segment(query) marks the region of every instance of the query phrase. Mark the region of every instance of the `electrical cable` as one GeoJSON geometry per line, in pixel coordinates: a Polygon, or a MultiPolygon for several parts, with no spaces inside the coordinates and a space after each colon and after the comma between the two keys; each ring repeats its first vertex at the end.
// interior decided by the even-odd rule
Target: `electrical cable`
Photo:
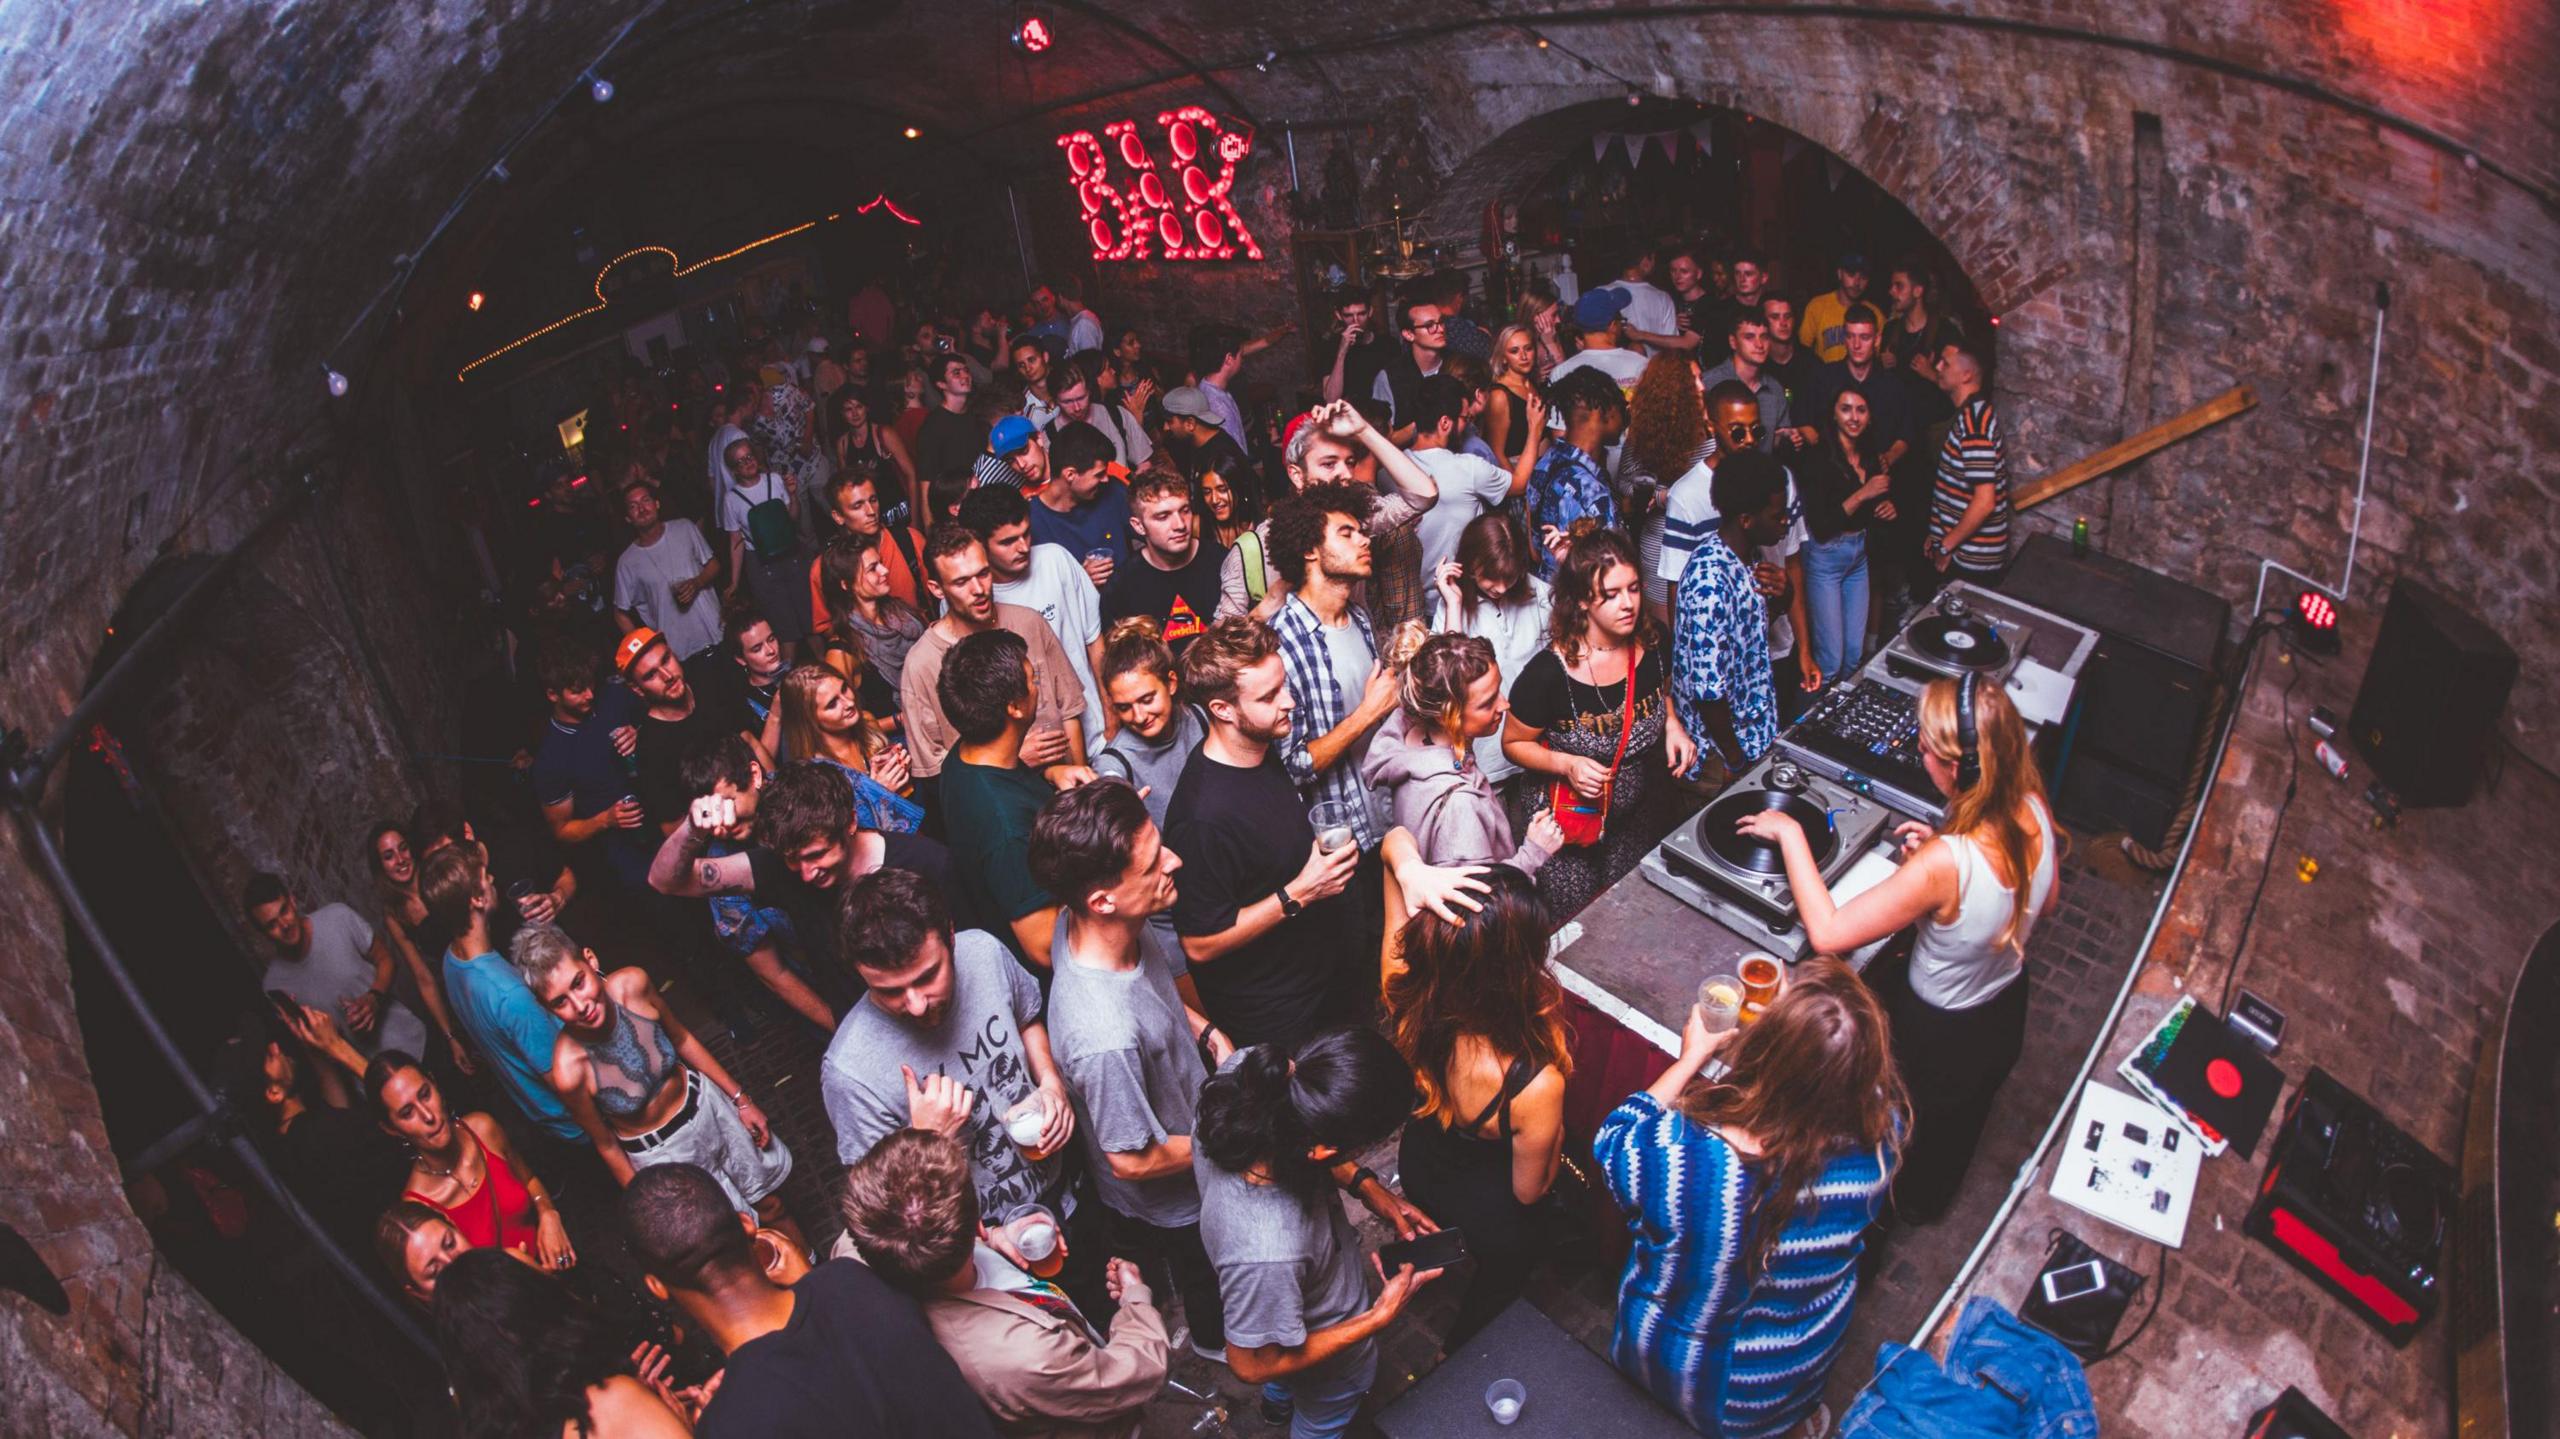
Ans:
{"type": "Polygon", "coordinates": [[[2300,678],[2301,664],[2294,662],[2282,693],[2287,759],[2286,785],[2267,839],[2265,858],[2231,952],[2231,959],[2216,1008],[2217,1014],[2227,1014],[2234,989],[2245,967],[2246,949],[2270,875],[2287,812],[2298,791],[2299,749],[2291,702],[2293,691],[2300,678]]]}
{"type": "Polygon", "coordinates": [[[2166,1274],[2170,1264],[2170,1248],[2165,1244],[2160,1246],[2155,1271],[2148,1281],[2152,1289],[2153,1296],[2144,1315],[2131,1332],[2086,1363],[2093,1366],[2121,1354],[2139,1338],[2158,1313],[2165,1290],[2166,1274]]]}

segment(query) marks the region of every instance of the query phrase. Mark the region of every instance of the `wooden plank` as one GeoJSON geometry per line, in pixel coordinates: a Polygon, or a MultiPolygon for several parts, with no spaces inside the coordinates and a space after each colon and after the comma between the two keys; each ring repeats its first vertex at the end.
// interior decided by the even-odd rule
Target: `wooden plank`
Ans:
{"type": "Polygon", "coordinates": [[[2043,503],[2257,405],[2254,389],[2244,383],[2180,415],[2119,442],[2062,469],[2020,485],[2013,496],[2012,508],[2022,510],[2043,503]]]}

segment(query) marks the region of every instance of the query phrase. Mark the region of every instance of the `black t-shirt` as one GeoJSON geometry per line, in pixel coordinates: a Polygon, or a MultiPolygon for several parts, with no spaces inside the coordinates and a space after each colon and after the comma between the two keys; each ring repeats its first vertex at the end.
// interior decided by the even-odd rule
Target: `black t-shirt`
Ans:
{"type": "MultiPolygon", "coordinates": [[[[487,864],[497,895],[487,920],[494,950],[503,954],[523,921],[515,895],[551,890],[568,862],[559,844],[544,829],[504,819],[485,822],[474,819],[474,833],[487,851],[487,864]]],[[[595,935],[580,922],[603,905],[582,905],[575,896],[555,922],[591,943],[595,935]]]]}
{"type": "MultiPolygon", "coordinates": [[[[1613,741],[1628,706],[1624,681],[1598,688],[1571,677],[1553,648],[1541,649],[1524,667],[1514,684],[1510,702],[1512,714],[1524,724],[1541,731],[1577,719],[1606,731],[1613,741]]],[[[1640,716],[1664,683],[1661,646],[1648,646],[1638,667],[1635,707],[1640,716]]]]}
{"type": "MultiPolygon", "coordinates": [[[[281,1175],[334,1239],[358,1252],[366,1251],[376,1219],[400,1195],[411,1164],[405,1152],[382,1132],[369,1115],[316,1102],[276,1139],[273,1149],[281,1175]]],[[[303,1063],[326,1063],[318,1058],[306,1058],[303,1063]]]]}
{"type": "MultiPolygon", "coordinates": [[[[1164,822],[1166,840],[1183,859],[1172,918],[1178,934],[1196,937],[1224,933],[1246,907],[1273,896],[1304,867],[1315,841],[1305,805],[1275,756],[1248,770],[1212,759],[1205,746],[1191,753],[1169,803],[1164,822]]],[[[1284,920],[1259,938],[1191,970],[1209,1017],[1240,1045],[1265,1042],[1294,1043],[1323,1027],[1328,999],[1342,964],[1358,962],[1354,900],[1347,894],[1309,904],[1295,920],[1284,920]]]]}
{"type": "Polygon", "coordinates": [[[693,665],[686,671],[694,692],[694,708],[682,720],[661,720],[645,711],[638,722],[639,795],[648,819],[655,826],[683,819],[692,798],[682,780],[683,761],[698,746],[750,727],[751,717],[739,693],[742,687],[735,667],[722,662],[693,665]]]}
{"type": "Polygon", "coordinates": [[[868,1436],[958,1436],[962,1439],[992,1439],[999,1433],[953,1361],[938,1344],[914,1301],[895,1290],[859,1261],[845,1257],[818,1265],[793,1288],[794,1312],[783,1328],[750,1341],[731,1353],[719,1391],[703,1412],[696,1432],[704,1439],[795,1439],[864,1439],[868,1436]]]}
{"type": "Polygon", "coordinates": [[[1730,355],[1729,328],[1733,307],[1730,301],[1720,300],[1711,293],[1705,293],[1695,300],[1675,300],[1679,312],[1689,320],[1689,329],[1701,338],[1696,355],[1701,369],[1708,369],[1724,362],[1730,355]]]}
{"type": "Polygon", "coordinates": [[[1160,569],[1142,553],[1132,555],[1115,567],[1110,586],[1101,597],[1101,618],[1106,625],[1134,616],[1152,616],[1159,621],[1166,642],[1178,655],[1214,616],[1220,596],[1220,571],[1226,549],[1204,537],[1189,562],[1173,572],[1160,569]]]}
{"type": "Polygon", "coordinates": [[[938,404],[928,411],[917,432],[917,444],[914,456],[920,483],[927,485],[950,471],[969,468],[987,445],[987,432],[963,417],[938,404]]]}
{"type": "MultiPolygon", "coordinates": [[[[821,973],[853,983],[858,982],[842,959],[839,937],[839,890],[808,885],[776,854],[759,844],[747,850],[752,868],[753,897],[760,903],[781,909],[790,918],[805,955],[821,973]]],[[[953,909],[956,928],[974,927],[956,883],[948,851],[938,841],[919,835],[884,833],[884,866],[917,873],[935,887],[953,909]]]]}

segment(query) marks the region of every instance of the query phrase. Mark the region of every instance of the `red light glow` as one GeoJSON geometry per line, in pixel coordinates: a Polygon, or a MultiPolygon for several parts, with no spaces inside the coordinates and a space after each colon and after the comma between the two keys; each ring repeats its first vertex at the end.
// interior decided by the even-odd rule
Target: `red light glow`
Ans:
{"type": "Polygon", "coordinates": [[[2315,629],[2326,630],[2334,628],[2337,621],[2336,607],[2325,595],[2313,590],[2305,590],[2298,596],[2295,609],[2305,623],[2315,629]]]}
{"type": "Polygon", "coordinates": [[[1053,33],[1044,18],[1033,16],[1024,20],[1016,29],[1013,36],[1015,43],[1027,53],[1037,54],[1049,49],[1054,40],[1053,33]]]}
{"type": "Polygon", "coordinates": [[[1238,164],[1252,152],[1252,135],[1230,133],[1214,115],[1195,105],[1159,113],[1155,122],[1175,160],[1174,184],[1169,187],[1132,118],[1109,123],[1099,137],[1087,130],[1058,136],[1097,261],[1162,259],[1188,261],[1264,258],[1261,248],[1230,200],[1238,164]],[[1110,175],[1113,150],[1132,178],[1117,184],[1110,175]]]}
{"type": "Polygon", "coordinates": [[[907,225],[920,226],[921,221],[904,211],[883,193],[876,195],[873,200],[857,207],[856,214],[867,215],[884,208],[890,216],[907,225]]]}

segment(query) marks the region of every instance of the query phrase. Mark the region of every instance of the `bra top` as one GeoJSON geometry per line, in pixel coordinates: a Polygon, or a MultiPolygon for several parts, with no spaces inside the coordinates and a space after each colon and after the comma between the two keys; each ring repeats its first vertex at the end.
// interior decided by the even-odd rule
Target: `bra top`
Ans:
{"type": "Polygon", "coordinates": [[[1507,1141],[1512,1135],[1511,1104],[1534,1078],[1540,1067],[1532,1065],[1526,1056],[1514,1058],[1506,1070],[1499,1091],[1469,1123],[1451,1129],[1456,1136],[1487,1142],[1507,1141]],[[1499,1120],[1492,1134],[1484,1134],[1485,1127],[1499,1120]]]}
{"type": "Polygon", "coordinates": [[[606,997],[614,1016],[606,1038],[601,1042],[580,1041],[590,1057],[594,1083],[594,1100],[601,1115],[620,1122],[634,1119],[644,1111],[678,1061],[675,1049],[662,1024],[640,1020],[622,1005],[606,997]]]}

